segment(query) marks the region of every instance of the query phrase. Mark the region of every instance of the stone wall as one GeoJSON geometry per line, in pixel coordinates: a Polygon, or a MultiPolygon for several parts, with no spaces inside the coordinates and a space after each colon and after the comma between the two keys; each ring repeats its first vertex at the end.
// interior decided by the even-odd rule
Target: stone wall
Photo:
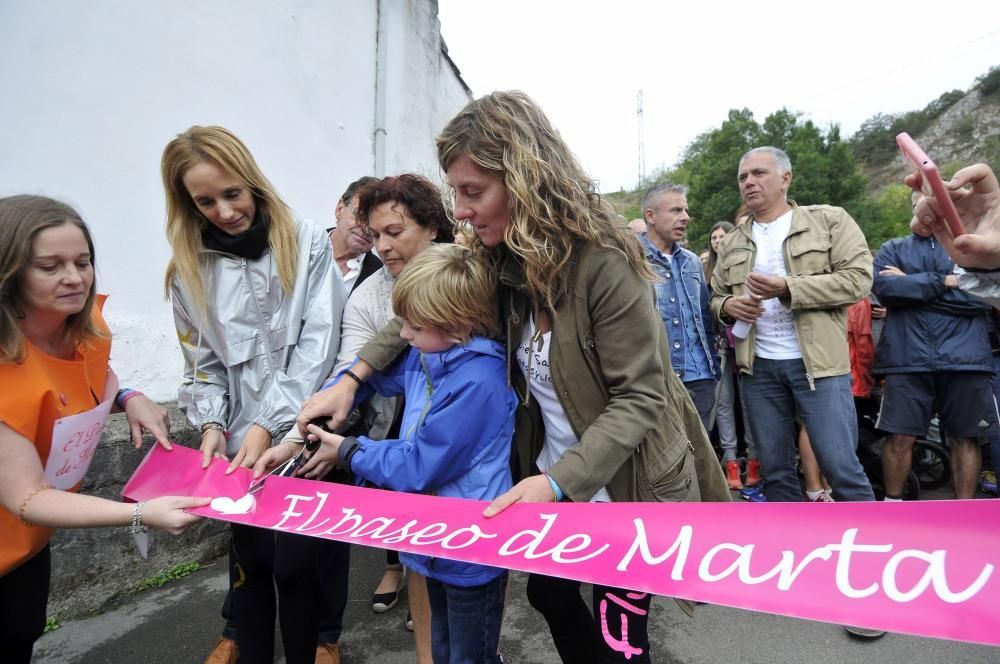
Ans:
{"type": "MultiPolygon", "coordinates": [[[[128,528],[64,529],[57,532],[52,541],[52,576],[48,615],[62,621],[105,610],[115,604],[141,581],[156,575],[180,562],[196,561],[203,564],[214,563],[225,567],[229,527],[217,521],[203,520],[178,537],[150,530],[150,552],[147,561],[139,556],[128,528]]],[[[82,488],[82,493],[120,501],[123,486],[150,448],[148,441],[140,451],[133,448],[124,414],[111,415],[82,488]]],[[[174,403],[165,404],[170,413],[172,430],[179,444],[195,448],[200,437],[190,427],[174,403]]]]}

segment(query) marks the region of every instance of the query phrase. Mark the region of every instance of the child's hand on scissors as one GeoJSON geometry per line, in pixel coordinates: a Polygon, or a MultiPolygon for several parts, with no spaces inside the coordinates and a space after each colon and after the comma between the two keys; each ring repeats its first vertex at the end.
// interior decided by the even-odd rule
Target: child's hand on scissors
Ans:
{"type": "Polygon", "coordinates": [[[321,479],[337,465],[339,447],[345,437],[329,432],[314,424],[308,424],[307,429],[309,438],[319,443],[318,448],[312,453],[310,459],[298,470],[298,475],[311,479],[321,479]]]}

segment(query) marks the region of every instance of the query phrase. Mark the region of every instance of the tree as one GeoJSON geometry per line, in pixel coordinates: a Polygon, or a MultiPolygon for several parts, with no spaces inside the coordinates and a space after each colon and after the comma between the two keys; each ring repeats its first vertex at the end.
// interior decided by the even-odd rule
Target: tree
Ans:
{"type": "Polygon", "coordinates": [[[761,139],[762,143],[773,146],[786,145],[793,137],[797,128],[799,114],[787,110],[783,108],[767,117],[762,126],[762,132],[761,139]]]}
{"type": "Polygon", "coordinates": [[[895,124],[899,119],[899,115],[879,113],[864,121],[851,140],[854,155],[859,161],[869,164],[879,164],[887,162],[893,158],[896,150],[893,131],[895,124]]]}
{"type": "Polygon", "coordinates": [[[736,180],[738,162],[741,156],[760,141],[761,130],[749,109],[730,110],[727,120],[718,128],[701,136],[688,148],[679,168],[690,174],[688,184],[690,189],[688,199],[692,209],[693,220],[688,232],[690,246],[701,248],[705,246],[708,229],[718,220],[731,220],[741,202],[736,180]]]}
{"type": "Polygon", "coordinates": [[[977,78],[975,87],[978,88],[983,97],[988,96],[1000,90],[1000,65],[991,67],[987,73],[977,78]]]}
{"type": "Polygon", "coordinates": [[[909,224],[912,217],[911,200],[911,190],[905,184],[894,184],[887,187],[876,195],[865,198],[858,203],[854,216],[865,235],[873,252],[877,250],[887,240],[909,234],[909,224]]]}
{"type": "Polygon", "coordinates": [[[783,149],[788,153],[793,165],[793,179],[789,195],[801,204],[826,203],[845,207],[850,211],[857,208],[864,192],[865,180],[855,162],[849,145],[841,139],[839,128],[834,125],[824,132],[810,120],[802,120],[799,114],[784,108],[770,115],[759,125],[748,109],[732,110],[720,127],[701,135],[689,145],[681,162],[673,172],[685,175],[690,189],[688,198],[693,218],[687,230],[690,247],[698,249],[706,247],[708,230],[716,221],[733,219],[742,202],[737,183],[738,161],[746,151],[756,146],[771,145],[783,149]]]}

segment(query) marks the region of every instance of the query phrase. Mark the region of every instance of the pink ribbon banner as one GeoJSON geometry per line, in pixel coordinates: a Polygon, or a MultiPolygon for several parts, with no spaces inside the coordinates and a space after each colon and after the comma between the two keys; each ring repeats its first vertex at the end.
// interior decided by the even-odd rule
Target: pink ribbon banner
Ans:
{"type": "Polygon", "coordinates": [[[170,453],[155,445],[122,492],[127,499],[137,501],[165,495],[214,497],[212,505],[192,511],[205,517],[280,531],[483,564],[799,618],[1000,646],[1000,578],[1000,500],[932,501],[894,503],[686,503],[516,504],[492,519],[481,516],[485,502],[399,493],[292,478],[270,477],[261,491],[249,497],[250,471],[242,468],[226,477],[221,459],[202,471],[199,452],[178,446],[170,453]]]}

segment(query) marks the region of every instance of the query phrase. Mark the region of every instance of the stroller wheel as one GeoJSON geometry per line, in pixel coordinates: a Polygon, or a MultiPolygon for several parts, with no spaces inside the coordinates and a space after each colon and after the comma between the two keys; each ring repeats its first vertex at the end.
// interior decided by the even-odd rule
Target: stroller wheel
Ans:
{"type": "Polygon", "coordinates": [[[918,440],[914,442],[913,451],[912,469],[917,476],[921,488],[927,490],[939,489],[947,485],[951,478],[951,464],[949,452],[940,444],[925,440],[918,440]]]}

